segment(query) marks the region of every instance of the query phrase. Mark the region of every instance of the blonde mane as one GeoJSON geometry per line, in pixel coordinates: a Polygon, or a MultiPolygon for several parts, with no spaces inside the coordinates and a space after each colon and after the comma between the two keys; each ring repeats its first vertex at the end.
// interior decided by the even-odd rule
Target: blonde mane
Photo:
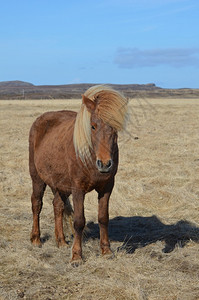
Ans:
{"type": "MultiPolygon", "coordinates": [[[[105,123],[109,125],[117,131],[119,131],[124,128],[127,115],[127,99],[123,95],[107,86],[103,85],[97,85],[88,89],[84,94],[87,97],[92,101],[97,103],[96,112],[98,117],[105,123]]],[[[91,158],[90,153],[90,149],[92,149],[91,136],[91,126],[90,121],[91,115],[84,104],[82,104],[80,110],[77,115],[75,123],[73,139],[75,149],[76,153],[84,163],[91,158]]]]}

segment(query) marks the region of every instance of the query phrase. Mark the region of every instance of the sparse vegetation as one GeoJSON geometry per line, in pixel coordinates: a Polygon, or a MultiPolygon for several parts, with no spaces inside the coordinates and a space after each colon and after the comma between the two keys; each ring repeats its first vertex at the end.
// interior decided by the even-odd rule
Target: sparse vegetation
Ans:
{"type": "MultiPolygon", "coordinates": [[[[106,260],[100,256],[97,220],[97,197],[94,191],[86,196],[85,209],[88,228],[84,240],[84,264],[75,269],[69,262],[71,254],[70,249],[57,249],[54,237],[54,220],[52,202],[52,195],[50,189],[46,190],[41,218],[41,232],[43,240],[43,248],[34,248],[29,241],[32,222],[32,217],[30,200],[31,186],[28,169],[28,135],[30,127],[35,118],[45,111],[66,109],[79,110],[80,101],[67,100],[25,101],[0,101],[0,295],[0,299],[37,299],[41,300],[58,299],[118,299],[156,300],[163,299],[194,300],[199,299],[199,202],[199,154],[198,131],[199,99],[141,99],[135,98],[129,104],[130,112],[129,121],[126,132],[120,134],[120,163],[115,186],[110,205],[110,237],[114,258],[106,260]]],[[[70,232],[67,232],[71,246],[70,232]]]]}

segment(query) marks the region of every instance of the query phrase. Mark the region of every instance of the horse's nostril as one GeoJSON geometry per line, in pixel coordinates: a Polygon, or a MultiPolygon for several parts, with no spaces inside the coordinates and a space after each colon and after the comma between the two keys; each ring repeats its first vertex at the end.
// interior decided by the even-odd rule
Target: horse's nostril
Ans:
{"type": "Polygon", "coordinates": [[[113,163],[112,160],[110,160],[106,163],[104,164],[101,160],[97,160],[96,163],[96,165],[99,171],[103,173],[109,172],[111,168],[113,163]]]}
{"type": "Polygon", "coordinates": [[[110,168],[112,165],[112,160],[109,160],[106,166],[108,168],[110,168]]]}
{"type": "Polygon", "coordinates": [[[102,167],[103,169],[103,164],[101,160],[97,160],[96,164],[97,162],[97,167],[101,169],[102,167]]]}

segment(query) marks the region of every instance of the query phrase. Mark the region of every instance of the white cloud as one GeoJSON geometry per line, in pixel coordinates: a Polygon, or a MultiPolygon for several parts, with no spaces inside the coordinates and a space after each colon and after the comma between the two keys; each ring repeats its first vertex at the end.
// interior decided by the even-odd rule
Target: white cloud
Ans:
{"type": "Polygon", "coordinates": [[[114,62],[121,68],[127,68],[129,69],[139,67],[153,67],[161,65],[166,65],[178,68],[179,67],[192,66],[199,67],[199,48],[177,48],[155,49],[149,49],[141,50],[137,48],[118,48],[116,56],[114,62]]]}

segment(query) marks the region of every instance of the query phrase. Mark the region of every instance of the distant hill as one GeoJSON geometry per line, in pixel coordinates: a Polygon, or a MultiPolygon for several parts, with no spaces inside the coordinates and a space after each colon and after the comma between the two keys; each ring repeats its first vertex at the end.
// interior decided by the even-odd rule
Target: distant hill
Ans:
{"type": "MultiPolygon", "coordinates": [[[[95,84],[79,84],[57,85],[34,85],[31,83],[20,81],[4,81],[0,83],[0,100],[5,99],[69,99],[80,99],[82,94],[90,87],[95,84]]],[[[121,92],[127,97],[130,98],[140,97],[141,98],[159,98],[163,97],[186,98],[199,98],[199,89],[165,89],[158,87],[153,83],[147,84],[127,84],[123,85],[115,84],[108,84],[108,85],[121,92]]]]}
{"type": "Polygon", "coordinates": [[[35,85],[32,84],[27,82],[21,81],[15,80],[17,81],[6,81],[0,82],[0,88],[5,87],[31,87],[35,85]]]}

